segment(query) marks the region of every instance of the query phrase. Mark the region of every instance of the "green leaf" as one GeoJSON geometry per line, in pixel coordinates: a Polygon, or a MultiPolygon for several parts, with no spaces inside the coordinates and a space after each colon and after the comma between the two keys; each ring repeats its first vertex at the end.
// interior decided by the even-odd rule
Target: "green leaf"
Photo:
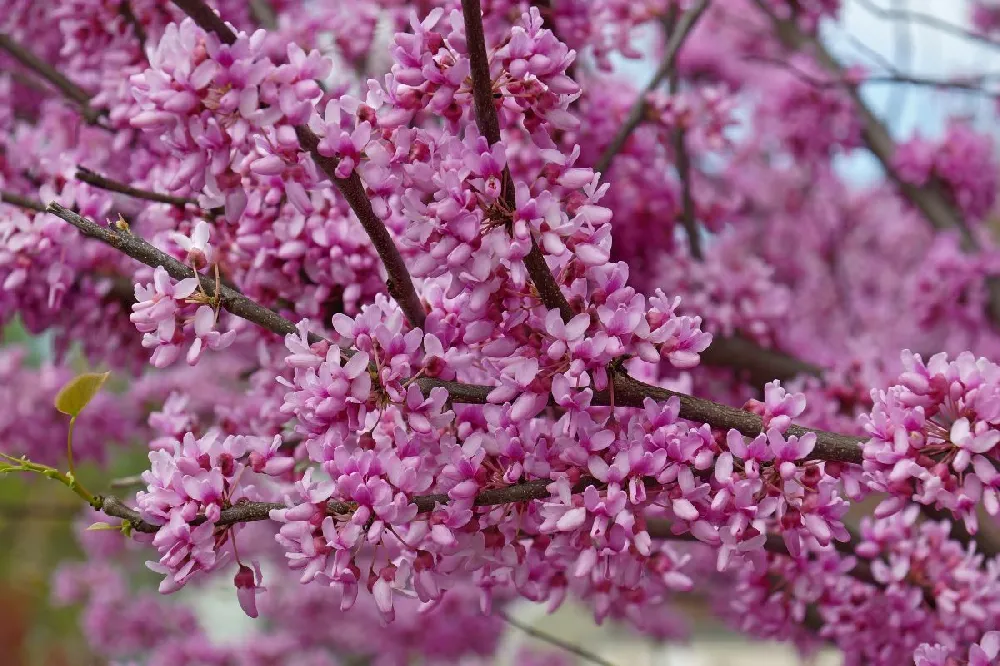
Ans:
{"type": "Polygon", "coordinates": [[[77,417],[98,392],[109,376],[110,372],[103,373],[86,373],[76,377],[65,385],[56,396],[54,403],[57,410],[72,417],[77,417]]]}

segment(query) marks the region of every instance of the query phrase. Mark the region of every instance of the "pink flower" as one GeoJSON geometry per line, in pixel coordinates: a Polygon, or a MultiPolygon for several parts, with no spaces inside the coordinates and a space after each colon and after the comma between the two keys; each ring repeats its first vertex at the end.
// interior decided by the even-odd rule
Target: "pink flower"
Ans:
{"type": "Polygon", "coordinates": [[[261,586],[262,578],[259,563],[254,561],[252,570],[248,566],[240,564],[239,569],[234,578],[234,583],[237,589],[237,595],[240,606],[247,616],[254,618],[258,617],[256,598],[259,593],[266,591],[266,588],[261,586]]]}
{"type": "Polygon", "coordinates": [[[198,220],[190,236],[177,233],[173,233],[173,239],[181,249],[187,253],[188,259],[196,269],[214,263],[215,258],[213,249],[209,242],[211,227],[205,220],[198,220]]]}
{"type": "Polygon", "coordinates": [[[187,358],[188,365],[196,365],[204,349],[222,350],[231,345],[236,335],[236,331],[232,330],[222,333],[214,330],[216,315],[213,309],[207,305],[202,305],[197,309],[194,319],[194,327],[195,339],[188,351],[187,358]]]}

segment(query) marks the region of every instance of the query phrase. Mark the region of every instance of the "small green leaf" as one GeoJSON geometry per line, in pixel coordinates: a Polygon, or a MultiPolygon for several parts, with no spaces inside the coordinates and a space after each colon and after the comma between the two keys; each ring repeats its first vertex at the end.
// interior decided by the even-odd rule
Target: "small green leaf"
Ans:
{"type": "Polygon", "coordinates": [[[113,525],[105,522],[95,522],[86,528],[86,531],[121,531],[121,526],[117,525],[113,525]]]}
{"type": "Polygon", "coordinates": [[[98,392],[109,376],[110,372],[103,373],[86,373],[76,377],[65,385],[56,396],[54,403],[57,410],[72,417],[77,417],[98,392]]]}

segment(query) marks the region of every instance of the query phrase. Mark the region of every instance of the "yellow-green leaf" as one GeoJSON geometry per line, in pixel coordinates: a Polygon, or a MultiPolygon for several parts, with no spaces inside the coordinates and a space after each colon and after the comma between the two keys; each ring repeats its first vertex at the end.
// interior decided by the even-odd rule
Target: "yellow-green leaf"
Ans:
{"type": "Polygon", "coordinates": [[[121,527],[118,525],[114,525],[104,522],[95,522],[86,528],[86,531],[120,531],[121,527]]]}
{"type": "Polygon", "coordinates": [[[77,417],[98,392],[109,376],[110,372],[103,373],[86,373],[76,377],[65,385],[56,396],[54,403],[57,410],[73,417],[77,417]]]}

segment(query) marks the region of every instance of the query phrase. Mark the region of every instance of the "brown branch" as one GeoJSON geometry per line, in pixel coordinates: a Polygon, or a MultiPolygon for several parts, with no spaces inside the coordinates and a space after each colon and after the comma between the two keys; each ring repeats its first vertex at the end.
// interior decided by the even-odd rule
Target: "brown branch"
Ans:
{"type": "MultiPolygon", "coordinates": [[[[674,151],[675,166],[680,184],[682,204],[680,218],[688,240],[690,254],[697,261],[703,261],[700,233],[697,220],[697,213],[691,185],[691,161],[687,146],[685,129],[679,126],[670,133],[674,151]]],[[[668,94],[673,95],[679,93],[679,75],[675,59],[669,70],[668,78],[668,94]]],[[[663,28],[668,38],[674,32],[679,8],[673,5],[663,21],[663,28]]]]}
{"type": "Polygon", "coordinates": [[[249,0],[249,5],[251,14],[258,26],[266,30],[273,30],[279,27],[275,10],[267,0],[249,0]]]}
{"type": "Polygon", "coordinates": [[[701,245],[700,232],[698,227],[696,209],[691,186],[691,169],[690,158],[686,144],[686,132],[678,127],[673,133],[676,167],[681,185],[682,203],[682,209],[681,220],[687,236],[691,256],[698,261],[704,260],[701,245]]]}
{"type": "MultiPolygon", "coordinates": [[[[819,375],[820,368],[773,350],[764,350],[742,338],[723,338],[714,342],[704,354],[707,363],[749,369],[754,382],[760,385],[774,378],[785,378],[801,374],[819,375]]],[[[491,81],[479,0],[463,0],[462,5],[471,64],[472,88],[476,120],[481,134],[491,145],[501,140],[499,123],[491,81]]],[[[524,262],[541,300],[550,309],[558,309],[565,322],[575,315],[552,275],[538,246],[532,237],[532,248],[524,262]]],[[[682,16],[668,46],[668,54],[657,74],[660,80],[671,70],[676,53],[708,3],[704,1],[682,16]]],[[[506,207],[514,210],[514,190],[509,170],[505,168],[503,175],[503,185],[506,207]]],[[[686,208],[691,209],[690,218],[694,220],[693,204],[688,186],[686,208]]],[[[690,236],[696,248],[698,241],[696,232],[690,236]]]]}
{"type": "MultiPolygon", "coordinates": [[[[462,0],[461,4],[466,31],[466,40],[470,59],[473,97],[476,123],[481,134],[491,146],[501,140],[499,120],[495,105],[484,33],[480,0],[462,0]]],[[[563,320],[568,322],[575,314],[559,287],[549,268],[532,234],[531,239],[531,249],[524,259],[524,264],[543,304],[550,309],[559,311],[563,320]]],[[[509,169],[505,165],[502,176],[502,186],[505,205],[510,212],[516,209],[514,185],[509,169]]]]}
{"type": "Polygon", "coordinates": [[[16,83],[30,88],[36,92],[48,95],[52,93],[53,89],[37,78],[18,71],[5,71],[1,73],[10,76],[11,80],[16,83]]]}
{"type": "Polygon", "coordinates": [[[232,45],[237,39],[236,34],[222,18],[211,8],[201,0],[171,0],[176,6],[193,19],[195,23],[207,32],[214,33],[222,43],[232,45]]]}
{"type": "Polygon", "coordinates": [[[0,49],[4,50],[25,67],[34,72],[52,84],[67,98],[75,103],[79,108],[82,116],[91,124],[97,124],[102,112],[90,106],[90,95],[24,46],[18,43],[8,35],[0,33],[0,49]]]}
{"type": "Polygon", "coordinates": [[[996,73],[983,74],[952,78],[953,79],[923,77],[890,68],[888,73],[866,77],[860,80],[848,78],[819,78],[784,59],[759,55],[747,55],[746,60],[780,68],[803,82],[820,89],[841,88],[849,88],[856,85],[887,84],[909,85],[975,93],[992,98],[999,97],[1000,93],[988,91],[982,87],[987,83],[996,82],[1000,76],[996,73]]]}
{"type": "MultiPolygon", "coordinates": [[[[215,279],[207,275],[197,274],[188,266],[153,246],[135,234],[112,227],[104,227],[56,203],[50,203],[47,210],[80,230],[84,235],[98,239],[134,259],[151,267],[163,267],[172,278],[179,280],[192,277],[198,278],[205,293],[210,297],[215,296],[215,279]]],[[[294,323],[229,287],[223,285],[219,291],[221,305],[229,312],[280,335],[297,333],[294,323]]]]}
{"type": "Polygon", "coordinates": [[[501,140],[499,120],[495,105],[495,100],[486,45],[480,0],[462,0],[461,4],[466,34],[467,47],[469,54],[476,125],[491,146],[501,140]]]}
{"type": "Polygon", "coordinates": [[[0,191],[0,202],[6,203],[39,212],[46,212],[46,206],[41,202],[13,193],[5,191],[0,191]]]}
{"type": "Polygon", "coordinates": [[[701,0],[681,16],[665,48],[665,54],[651,81],[641,93],[629,113],[625,122],[610,143],[594,167],[595,171],[605,173],[610,166],[614,158],[624,147],[630,135],[642,121],[645,115],[647,106],[647,97],[666,77],[672,69],[676,58],[687,37],[708,6],[708,0],[701,0]]]}
{"type": "Polygon", "coordinates": [[[78,166],[76,172],[76,179],[98,188],[123,194],[140,199],[169,204],[181,207],[189,205],[199,207],[195,199],[164,194],[141,189],[119,182],[95,172],[82,166],[78,166]]]}
{"type": "MultiPolygon", "coordinates": [[[[591,406],[642,407],[647,397],[661,403],[675,397],[679,400],[679,414],[681,418],[699,423],[704,423],[721,430],[734,429],[747,436],[754,437],[761,433],[762,425],[761,419],[753,413],[697,397],[646,384],[626,375],[614,374],[613,379],[614,392],[606,390],[595,392],[591,401],[591,406]]],[[[863,461],[862,445],[866,438],[823,431],[792,425],[786,430],[786,435],[801,436],[811,432],[816,435],[816,445],[809,459],[840,462],[860,465],[863,461]]],[[[487,404],[487,397],[494,387],[426,378],[420,378],[417,383],[425,393],[436,387],[442,387],[449,391],[449,399],[455,404],[487,404]]]]}
{"type": "MultiPolygon", "coordinates": [[[[674,397],[678,398],[682,418],[725,430],[733,428],[750,437],[760,434],[762,426],[760,417],[752,413],[708,400],[646,384],[626,375],[613,374],[613,391],[597,391],[590,403],[596,406],[641,407],[647,398],[662,402],[674,397]]],[[[152,267],[163,266],[170,276],[178,280],[196,276],[191,268],[151,245],[137,235],[110,227],[103,227],[53,202],[47,210],[73,225],[86,235],[102,241],[136,260],[152,267]]],[[[220,291],[221,306],[232,313],[279,335],[296,334],[296,328],[292,322],[231,288],[223,286],[220,291]]],[[[788,435],[801,436],[811,431],[817,435],[817,442],[811,458],[832,461],[860,464],[863,460],[861,445],[865,438],[810,429],[792,424],[787,431],[788,435]]],[[[494,387],[433,379],[424,377],[417,380],[419,386],[426,394],[436,387],[446,388],[453,403],[486,404],[488,395],[494,387]]],[[[208,297],[215,294],[214,280],[206,275],[197,274],[208,297]]],[[[319,336],[310,335],[310,342],[322,341],[319,336]]]]}
{"type": "MultiPolygon", "coordinates": [[[[372,242],[387,272],[389,293],[398,303],[412,326],[422,328],[426,318],[426,311],[416,291],[405,263],[383,222],[375,213],[359,175],[355,170],[348,178],[340,178],[335,174],[338,160],[321,155],[318,151],[319,139],[309,127],[301,125],[294,127],[297,137],[302,147],[309,152],[314,161],[339,190],[355,213],[372,242]]],[[[236,35],[215,12],[201,0],[172,0],[175,4],[192,18],[202,29],[215,34],[223,43],[232,44],[236,41],[236,35]]]]}
{"type": "MultiPolygon", "coordinates": [[[[550,479],[539,479],[508,486],[480,491],[472,500],[475,507],[488,507],[544,500],[553,497],[547,487],[554,482],[550,479]]],[[[270,520],[272,511],[288,508],[286,504],[265,502],[242,502],[222,510],[215,526],[226,527],[237,524],[270,520]]],[[[109,516],[128,520],[133,530],[144,533],[156,533],[160,527],[144,521],[137,511],[126,506],[120,498],[113,496],[98,497],[101,512],[109,516]]],[[[647,530],[652,538],[660,540],[668,539],[704,543],[693,536],[690,532],[680,533],[675,532],[670,522],[664,519],[654,518],[647,521],[647,530]]],[[[416,506],[418,514],[430,513],[453,500],[444,492],[410,498],[416,506]]],[[[875,579],[867,562],[860,559],[850,574],[860,581],[884,589],[884,585],[875,579]]],[[[765,551],[778,555],[791,556],[781,535],[768,535],[764,547],[765,551]]],[[[357,508],[354,504],[337,500],[329,500],[326,505],[327,515],[349,515],[357,508]]],[[[591,486],[603,488],[603,484],[591,477],[584,477],[572,487],[572,494],[579,494],[591,486]]],[[[850,544],[837,549],[847,556],[854,555],[854,548],[850,544]]],[[[192,526],[205,523],[205,516],[200,516],[191,521],[192,526]]],[[[657,486],[651,479],[646,484],[653,489],[657,486]]]]}
{"type": "Polygon", "coordinates": [[[705,365],[731,368],[738,371],[745,371],[748,375],[747,379],[753,385],[759,387],[773,379],[783,380],[802,375],[821,377],[824,371],[820,366],[807,362],[776,349],[762,347],[756,343],[738,334],[733,336],[722,336],[714,337],[712,343],[701,355],[702,361],[705,365]]]}
{"type": "MultiPolygon", "coordinates": [[[[785,380],[800,375],[821,376],[823,369],[777,350],[764,348],[738,334],[730,337],[715,336],[709,347],[701,354],[702,362],[710,366],[726,367],[745,375],[745,379],[758,389],[773,379],[785,380]]],[[[672,134],[678,178],[681,184],[682,202],[681,219],[687,236],[692,257],[698,261],[704,260],[697,220],[696,209],[691,187],[691,164],[684,130],[678,127],[672,134]]],[[[677,21],[678,7],[672,7],[662,21],[665,33],[669,35],[674,33],[677,21]]],[[[678,72],[676,66],[671,66],[668,76],[668,88],[671,94],[676,93],[678,86],[678,72]]]]}
{"type": "Polygon", "coordinates": [[[139,45],[140,51],[145,58],[146,48],[146,33],[144,28],[132,10],[129,0],[121,0],[119,7],[119,12],[131,27],[139,45]]]}
{"type": "Polygon", "coordinates": [[[399,250],[381,219],[376,215],[359,174],[354,170],[348,178],[336,177],[337,160],[322,155],[318,152],[319,138],[306,126],[297,126],[295,130],[300,143],[311,155],[313,160],[336,186],[355,213],[372,242],[387,272],[389,293],[398,303],[412,326],[422,329],[426,318],[426,309],[417,294],[411,277],[399,250]]]}

